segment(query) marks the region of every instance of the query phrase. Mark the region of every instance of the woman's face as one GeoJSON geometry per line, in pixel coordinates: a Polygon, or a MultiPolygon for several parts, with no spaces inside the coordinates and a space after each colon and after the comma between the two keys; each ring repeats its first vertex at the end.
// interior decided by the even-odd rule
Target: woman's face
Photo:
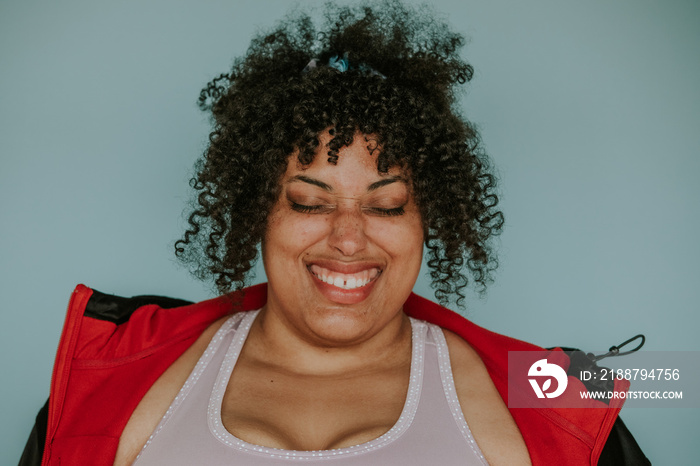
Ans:
{"type": "Polygon", "coordinates": [[[410,188],[410,181],[402,170],[394,168],[383,174],[378,173],[376,156],[367,149],[368,143],[363,135],[357,134],[353,144],[340,150],[337,165],[327,163],[327,144],[330,136],[323,134],[313,163],[303,168],[294,155],[289,158],[287,169],[281,180],[281,193],[271,212],[262,249],[265,269],[268,279],[268,300],[266,311],[281,319],[283,323],[306,338],[325,344],[345,345],[363,341],[378,333],[392,321],[400,321],[402,306],[410,293],[418,275],[422,258],[423,230],[421,218],[410,188]]]}

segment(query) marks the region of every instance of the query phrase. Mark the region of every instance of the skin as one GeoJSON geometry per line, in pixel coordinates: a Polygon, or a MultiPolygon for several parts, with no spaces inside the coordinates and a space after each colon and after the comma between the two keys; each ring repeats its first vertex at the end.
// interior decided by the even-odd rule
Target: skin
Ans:
{"type": "Polygon", "coordinates": [[[289,160],[287,170],[281,181],[281,194],[270,214],[267,232],[263,244],[263,259],[269,283],[267,303],[260,318],[260,327],[273,343],[281,336],[285,347],[292,341],[312,347],[356,349],[363,343],[390,342],[407,329],[405,316],[401,312],[403,303],[411,291],[419,272],[422,258],[423,228],[420,215],[409,189],[408,180],[397,167],[385,174],[377,173],[376,156],[370,155],[364,136],[358,134],[353,144],[341,150],[337,165],[329,164],[324,156],[325,137],[321,142],[321,152],[309,167],[302,167],[293,156],[289,160]],[[363,294],[356,296],[360,289],[351,291],[321,284],[309,269],[314,266],[337,272],[381,271],[363,290],[363,294]]]}
{"type": "MultiPolygon", "coordinates": [[[[322,134],[319,153],[311,165],[303,168],[292,154],[282,179],[280,195],[270,214],[267,232],[263,244],[263,259],[269,282],[267,303],[255,320],[229,382],[222,406],[222,423],[234,435],[252,444],[296,450],[313,450],[348,447],[374,439],[389,430],[400,417],[408,389],[411,353],[411,326],[401,308],[416,281],[422,259],[423,225],[411,191],[408,175],[395,167],[380,175],[366,138],[358,133],[353,144],[340,150],[338,165],[328,164],[324,146],[330,136],[322,134]],[[337,276],[375,277],[366,285],[349,290],[322,282],[316,273],[319,267],[337,276]]],[[[462,409],[476,440],[490,464],[530,464],[529,457],[521,435],[477,354],[461,337],[446,331],[455,384],[462,409]]],[[[223,320],[212,325],[157,381],[134,412],[121,437],[115,465],[131,464],[167,409],[223,320]]]]}
{"type": "Polygon", "coordinates": [[[377,173],[376,156],[370,155],[364,136],[358,134],[353,144],[341,150],[337,166],[329,164],[322,150],[310,166],[302,167],[293,156],[281,181],[281,194],[270,214],[269,225],[263,245],[263,259],[269,282],[267,303],[253,327],[229,384],[222,409],[223,424],[235,435],[250,442],[283,448],[307,450],[337,448],[370,440],[390,429],[400,415],[409,379],[411,348],[411,327],[401,308],[419,273],[422,256],[423,230],[420,214],[411,194],[407,179],[398,168],[383,174],[377,173]],[[311,271],[314,266],[335,273],[378,275],[368,284],[355,290],[344,290],[321,282],[311,271]],[[337,419],[344,419],[344,425],[338,426],[337,419]]]}

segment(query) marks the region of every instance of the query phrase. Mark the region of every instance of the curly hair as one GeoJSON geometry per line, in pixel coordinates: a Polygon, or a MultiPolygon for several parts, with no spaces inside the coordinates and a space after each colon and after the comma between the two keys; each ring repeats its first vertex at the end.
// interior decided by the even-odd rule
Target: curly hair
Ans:
{"type": "Polygon", "coordinates": [[[436,298],[444,304],[453,299],[461,306],[469,273],[483,292],[497,263],[489,239],[501,231],[504,215],[497,209],[496,182],[474,126],[462,117],[455,103],[459,86],[472,78],[473,68],[458,56],[465,39],[452,31],[426,7],[414,8],[392,0],[354,7],[326,5],[322,31],[317,29],[309,13],[291,12],[273,31],[255,36],[245,56],[235,60],[231,71],[212,80],[200,93],[199,107],[212,114],[214,127],[208,147],[197,165],[197,173],[190,183],[198,193],[194,211],[188,216],[189,228],[175,245],[177,257],[192,267],[199,278],[214,278],[219,292],[242,289],[258,256],[258,247],[265,234],[267,217],[280,192],[279,183],[291,153],[296,153],[302,165],[310,165],[319,146],[319,134],[330,127],[332,137],[328,146],[328,163],[336,163],[340,148],[350,145],[357,132],[377,138],[379,150],[377,161],[380,174],[397,165],[409,173],[415,198],[421,214],[425,233],[426,257],[436,298]],[[344,73],[328,65],[307,66],[314,59],[323,65],[336,56],[346,57],[350,67],[344,73]]]}

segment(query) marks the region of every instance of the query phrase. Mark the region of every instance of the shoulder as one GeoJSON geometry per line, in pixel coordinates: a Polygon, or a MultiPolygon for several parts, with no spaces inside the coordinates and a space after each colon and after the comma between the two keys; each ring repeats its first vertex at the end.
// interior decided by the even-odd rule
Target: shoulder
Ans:
{"type": "Polygon", "coordinates": [[[260,295],[264,288],[258,285],[245,290],[243,296],[226,295],[195,303],[184,300],[154,295],[144,295],[125,297],[104,293],[78,284],[71,298],[63,332],[63,340],[70,343],[59,349],[67,353],[71,358],[91,360],[105,360],[127,357],[137,353],[141,355],[186,341],[190,344],[208,327],[220,317],[234,313],[238,310],[250,310],[259,308],[260,295]]]}
{"type": "MultiPolygon", "coordinates": [[[[479,416],[479,412],[471,413],[474,409],[468,399],[472,392],[482,397],[490,391],[491,407],[496,409],[487,411],[517,426],[518,432],[527,445],[533,463],[548,462],[554,457],[566,462],[579,461],[583,458],[598,458],[618,415],[621,403],[609,406],[602,401],[590,401],[590,407],[611,409],[590,409],[585,416],[578,415],[578,410],[552,408],[551,406],[536,404],[537,409],[512,409],[507,414],[504,400],[508,400],[508,354],[513,351],[532,352],[534,357],[546,352],[566,364],[570,363],[569,355],[560,348],[548,349],[487,330],[471,322],[455,312],[417,295],[412,294],[403,309],[409,316],[427,321],[442,328],[447,341],[459,400],[466,418],[480,446],[487,438],[479,439],[479,425],[469,420],[469,416],[479,416]],[[481,381],[470,386],[468,376],[481,381]],[[500,407],[495,401],[494,391],[500,395],[500,407]]],[[[569,376],[569,388],[586,389],[583,383],[574,376],[569,376]]],[[[525,384],[522,393],[532,393],[525,377],[521,382],[525,384]]],[[[622,383],[615,390],[628,390],[622,383]]],[[[487,453],[487,446],[482,449],[487,453]]]]}
{"type": "Polygon", "coordinates": [[[121,435],[114,465],[127,465],[132,463],[163,416],[175,398],[216,333],[231,316],[224,316],[215,321],[207,327],[190,347],[171,365],[167,368],[146,393],[131,415],[121,435]]]}
{"type": "Polygon", "coordinates": [[[210,324],[226,311],[220,298],[195,304],[189,301],[154,295],[145,295],[125,297],[105,293],[79,285],[73,294],[64,326],[63,338],[67,342],[74,341],[67,350],[71,358],[103,361],[122,358],[152,350],[170,342],[175,342],[196,337],[210,324]]]}
{"type": "Polygon", "coordinates": [[[452,372],[458,399],[464,416],[477,443],[490,464],[526,465],[530,463],[529,455],[522,436],[505,403],[492,381],[484,363],[478,353],[460,336],[448,330],[443,330],[449,353],[452,372]]]}
{"type": "MultiPolygon", "coordinates": [[[[233,312],[231,299],[223,297],[197,303],[154,296],[121,297],[98,292],[80,284],[72,294],[55,361],[46,426],[47,434],[46,445],[54,445],[53,451],[75,451],[75,457],[80,449],[65,446],[70,442],[61,439],[80,439],[85,445],[98,439],[115,439],[108,449],[116,448],[116,443],[135,408],[155,383],[171,366],[184,367],[195,357],[199,348],[204,348],[220,323],[219,319],[233,312]]],[[[163,380],[175,380],[178,370],[174,369],[163,380]]]]}

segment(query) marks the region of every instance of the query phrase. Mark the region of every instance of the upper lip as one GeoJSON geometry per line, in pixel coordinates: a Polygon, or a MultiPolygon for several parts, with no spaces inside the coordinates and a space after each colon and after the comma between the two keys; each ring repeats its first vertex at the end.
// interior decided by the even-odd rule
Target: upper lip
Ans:
{"type": "Polygon", "coordinates": [[[328,259],[316,259],[305,261],[307,267],[314,265],[336,272],[346,274],[351,274],[374,268],[378,269],[381,272],[383,268],[382,264],[375,261],[366,261],[362,260],[358,261],[346,262],[328,259]]]}

